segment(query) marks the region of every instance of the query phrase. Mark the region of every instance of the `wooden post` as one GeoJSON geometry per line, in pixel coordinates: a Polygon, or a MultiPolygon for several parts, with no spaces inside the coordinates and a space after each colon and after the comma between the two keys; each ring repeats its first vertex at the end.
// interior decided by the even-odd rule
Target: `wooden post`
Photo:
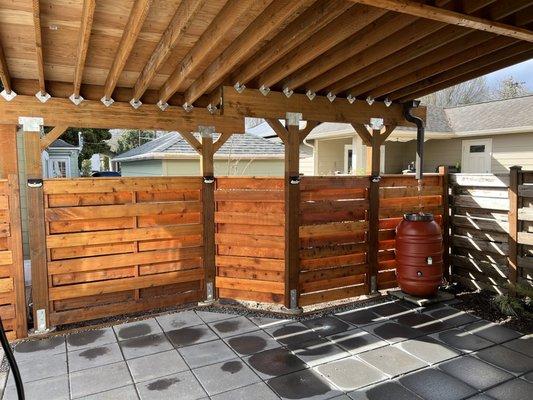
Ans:
{"type": "Polygon", "coordinates": [[[367,277],[367,283],[370,293],[377,293],[377,278],[379,266],[378,263],[379,239],[379,221],[380,199],[379,195],[380,179],[380,158],[381,138],[379,130],[373,130],[371,142],[370,167],[371,165],[370,174],[369,201],[368,218],[369,223],[368,234],[368,250],[367,257],[369,268],[369,273],[367,277]]]}
{"type": "Polygon", "coordinates": [[[214,220],[215,212],[215,206],[214,191],[215,187],[214,170],[214,150],[213,141],[214,127],[210,126],[200,126],[199,131],[201,135],[201,170],[203,178],[202,192],[203,222],[203,243],[204,247],[203,262],[205,273],[205,278],[204,297],[207,303],[215,301],[215,278],[216,274],[215,257],[215,224],[214,220]]]}
{"type": "Polygon", "coordinates": [[[518,253],[519,249],[518,238],[518,233],[520,229],[518,217],[518,209],[522,206],[518,191],[519,186],[523,183],[522,167],[518,166],[512,166],[510,169],[509,203],[508,221],[509,225],[509,231],[508,235],[509,249],[507,260],[508,272],[508,277],[510,282],[510,286],[509,290],[511,295],[515,295],[516,291],[516,286],[518,278],[518,253]]]}
{"type": "Polygon", "coordinates": [[[285,306],[289,309],[298,311],[299,305],[298,306],[299,295],[298,291],[300,264],[299,252],[300,248],[299,237],[300,192],[299,179],[299,154],[300,138],[299,123],[301,119],[301,114],[297,113],[287,113],[286,126],[288,133],[285,143],[285,286],[285,306]]]}
{"type": "Polygon", "coordinates": [[[450,225],[449,202],[449,172],[447,166],[439,166],[439,175],[441,176],[442,194],[442,223],[443,245],[443,271],[444,277],[449,283],[450,279],[450,256],[449,252],[450,246],[450,225]]]}
{"type": "Polygon", "coordinates": [[[12,258],[15,316],[15,324],[14,328],[17,338],[23,338],[27,336],[27,328],[26,305],[24,271],[22,241],[21,220],[18,166],[17,145],[16,141],[17,125],[0,125],[0,147],[2,150],[2,157],[0,160],[0,178],[8,180],[9,194],[9,211],[10,235],[7,239],[8,248],[12,253],[12,258]]]}
{"type": "Polygon", "coordinates": [[[23,126],[25,161],[27,180],[27,204],[28,214],[31,267],[33,311],[34,323],[36,331],[41,332],[46,331],[49,326],[48,280],[46,250],[46,237],[44,211],[44,200],[42,178],[43,179],[40,140],[40,135],[43,122],[42,118],[21,117],[20,122],[23,126]]]}

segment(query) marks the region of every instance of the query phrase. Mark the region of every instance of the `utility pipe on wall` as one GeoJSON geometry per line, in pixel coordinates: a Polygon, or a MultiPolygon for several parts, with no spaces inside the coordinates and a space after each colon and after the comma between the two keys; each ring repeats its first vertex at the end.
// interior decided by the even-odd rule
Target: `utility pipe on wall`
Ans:
{"type": "Polygon", "coordinates": [[[416,179],[421,180],[423,176],[423,159],[424,141],[425,129],[424,122],[421,118],[416,116],[412,114],[412,110],[420,105],[420,101],[413,100],[403,104],[403,110],[405,119],[410,122],[414,123],[417,127],[417,150],[415,166],[416,174],[416,179]]]}

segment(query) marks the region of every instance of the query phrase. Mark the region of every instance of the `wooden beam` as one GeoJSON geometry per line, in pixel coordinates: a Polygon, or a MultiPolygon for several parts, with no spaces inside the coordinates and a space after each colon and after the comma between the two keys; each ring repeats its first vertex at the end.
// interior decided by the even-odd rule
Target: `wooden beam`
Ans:
{"type": "Polygon", "coordinates": [[[260,75],[258,79],[259,85],[263,85],[269,87],[279,82],[284,78],[319,56],[326,51],[357,32],[362,30],[369,24],[383,15],[385,11],[376,8],[372,8],[361,6],[357,6],[351,8],[311,37],[311,38],[292,51],[289,56],[283,58],[280,62],[276,63],[260,75]]]}
{"type": "Polygon", "coordinates": [[[110,99],[120,76],[124,68],[132,49],[141,30],[148,13],[152,0],[136,0],[130,13],[128,21],[125,27],[111,68],[108,73],[104,89],[103,98],[110,99]]]}
{"type": "Polygon", "coordinates": [[[19,95],[9,102],[0,102],[0,124],[18,124],[18,116],[36,116],[43,117],[49,126],[65,125],[82,128],[129,129],[155,129],[172,131],[176,130],[189,132],[197,130],[198,125],[215,126],[217,133],[244,133],[244,120],[242,116],[230,117],[218,115],[211,115],[206,109],[200,108],[187,112],[180,107],[170,107],[164,112],[155,106],[133,109],[129,103],[123,103],[115,102],[112,107],[106,107],[99,101],[85,101],[77,106],[68,100],[52,98],[45,103],[41,103],[33,96],[25,96],[19,95]]]}
{"type": "Polygon", "coordinates": [[[316,59],[311,63],[302,67],[284,80],[284,84],[292,89],[301,87],[307,82],[325,73],[347,59],[354,56],[369,47],[394,34],[394,41],[397,37],[397,31],[399,31],[415,21],[416,17],[407,16],[400,14],[388,13],[380,18],[370,23],[364,30],[353,35],[327,51],[320,57],[316,59]]]}
{"type": "Polygon", "coordinates": [[[516,27],[493,21],[453,11],[424,4],[409,0],[350,0],[355,2],[394,11],[449,24],[467,27],[473,29],[480,30],[521,40],[529,42],[533,42],[533,32],[527,29],[516,27]]]}
{"type": "Polygon", "coordinates": [[[274,34],[278,32],[287,20],[300,10],[302,6],[312,2],[309,0],[304,0],[303,3],[291,0],[275,0],[255,19],[239,37],[228,46],[193,83],[185,93],[185,99],[186,103],[191,104],[210,89],[221,83],[225,76],[231,72],[238,64],[252,56],[265,41],[274,34]]]}
{"type": "Polygon", "coordinates": [[[215,255],[216,251],[215,242],[215,200],[214,196],[215,188],[215,182],[206,180],[214,177],[214,151],[212,134],[208,134],[202,133],[201,140],[201,145],[202,149],[201,156],[201,171],[204,178],[202,185],[202,209],[203,231],[203,265],[205,274],[204,287],[204,298],[207,302],[211,302],[215,300],[215,280],[216,272],[215,255]]]}
{"type": "Polygon", "coordinates": [[[3,49],[3,48],[0,42],[0,79],[5,90],[7,94],[10,94],[12,90],[11,84],[11,80],[3,49]]]}
{"type": "Polygon", "coordinates": [[[353,5],[343,0],[319,0],[312,6],[292,22],[288,27],[278,34],[259,52],[249,61],[232,75],[232,82],[238,82],[246,84],[264,70],[283,57],[290,51],[297,46],[301,44],[312,35],[350,8],[353,5]]]}
{"type": "Polygon", "coordinates": [[[183,0],[180,4],[161,39],[139,76],[135,84],[133,92],[133,99],[140,100],[151,82],[160,68],[170,56],[172,50],[178,43],[184,39],[185,34],[190,27],[193,21],[206,2],[206,0],[183,0]]]}
{"type": "Polygon", "coordinates": [[[165,103],[176,91],[180,90],[186,81],[191,75],[206,59],[213,50],[219,46],[224,39],[231,31],[235,24],[246,12],[252,6],[252,2],[243,2],[240,0],[229,0],[211,23],[206,30],[179,64],[174,71],[161,88],[159,94],[160,102],[165,103]]]}
{"type": "Polygon", "coordinates": [[[521,224],[518,218],[518,210],[523,206],[523,199],[518,192],[518,187],[523,184],[523,174],[520,166],[514,166],[510,168],[510,183],[508,191],[509,201],[509,210],[508,214],[509,226],[508,236],[509,248],[509,253],[507,258],[508,276],[511,287],[510,288],[511,294],[515,294],[518,277],[518,261],[519,249],[518,236],[521,229],[521,224]]]}
{"type": "Polygon", "coordinates": [[[213,145],[214,151],[215,154],[231,137],[232,135],[231,133],[227,133],[225,134],[221,134],[217,140],[213,145]]]}
{"type": "Polygon", "coordinates": [[[58,125],[53,128],[53,129],[40,139],[40,147],[41,151],[43,151],[62,135],[69,127],[68,125],[58,125]]]}
{"type": "MultiPolygon", "coordinates": [[[[402,105],[393,103],[389,108],[379,101],[370,106],[364,101],[356,100],[353,104],[349,104],[345,99],[339,99],[331,102],[324,96],[317,96],[311,102],[306,95],[294,93],[289,99],[281,92],[271,92],[266,98],[257,90],[248,89],[239,94],[230,87],[224,89],[224,116],[237,118],[248,117],[271,119],[284,119],[288,109],[302,114],[302,119],[308,121],[335,122],[360,123],[368,123],[370,119],[376,117],[383,118],[385,125],[395,124],[400,125],[410,124],[404,119],[402,105]]],[[[425,107],[420,107],[414,112],[424,120],[426,111],[425,107]]]]}
{"type": "Polygon", "coordinates": [[[265,120],[269,126],[273,129],[277,136],[285,143],[288,141],[288,134],[286,129],[284,125],[277,119],[265,119],[265,120]]]}
{"type": "Polygon", "coordinates": [[[93,21],[96,0],[84,0],[83,5],[81,24],[79,32],[78,43],[78,47],[75,70],[73,82],[73,94],[75,98],[79,98],[85,63],[93,21]]]}
{"type": "Polygon", "coordinates": [[[33,22],[35,45],[35,49],[37,70],[39,85],[39,89],[42,94],[46,93],[45,81],[44,72],[44,65],[42,47],[42,35],[40,19],[40,9],[39,0],[32,0],[33,22]]]}

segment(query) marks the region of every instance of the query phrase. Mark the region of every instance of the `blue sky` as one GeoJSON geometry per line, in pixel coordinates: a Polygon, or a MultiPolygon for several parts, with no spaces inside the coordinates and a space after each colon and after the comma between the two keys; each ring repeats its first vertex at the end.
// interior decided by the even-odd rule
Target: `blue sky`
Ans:
{"type": "Polygon", "coordinates": [[[521,82],[525,82],[528,89],[533,92],[533,59],[529,60],[521,63],[489,74],[486,77],[488,82],[490,86],[494,86],[497,82],[510,76],[512,76],[517,80],[521,82]]]}

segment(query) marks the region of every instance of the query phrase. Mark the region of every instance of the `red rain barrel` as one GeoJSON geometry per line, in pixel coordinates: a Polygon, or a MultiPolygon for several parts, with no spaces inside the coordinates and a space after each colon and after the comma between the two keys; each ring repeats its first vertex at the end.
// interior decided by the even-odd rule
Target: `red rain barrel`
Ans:
{"type": "Polygon", "coordinates": [[[407,213],[396,229],[396,246],[397,280],[402,291],[413,296],[424,297],[430,297],[436,295],[443,278],[443,267],[442,256],[443,252],[442,235],[440,227],[434,220],[432,214],[426,213],[407,213]]]}

